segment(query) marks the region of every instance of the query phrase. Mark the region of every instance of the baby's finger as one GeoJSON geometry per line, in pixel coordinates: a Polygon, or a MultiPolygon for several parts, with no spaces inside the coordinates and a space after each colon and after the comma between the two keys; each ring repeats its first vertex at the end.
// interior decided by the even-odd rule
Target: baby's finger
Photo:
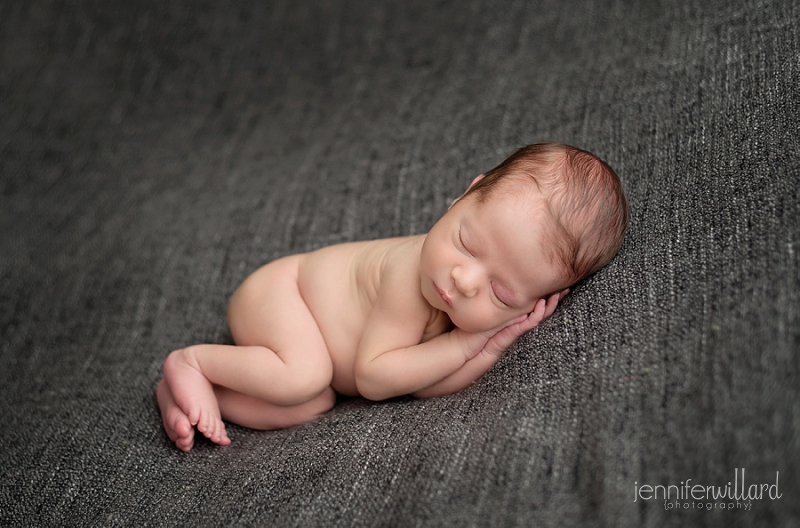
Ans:
{"type": "Polygon", "coordinates": [[[519,328],[520,336],[535,327],[540,323],[542,319],[540,315],[532,312],[524,322],[520,323],[519,328]]]}
{"type": "Polygon", "coordinates": [[[549,317],[555,310],[561,297],[560,292],[552,295],[547,299],[545,312],[544,317],[549,317]]]}
{"type": "Polygon", "coordinates": [[[536,304],[533,311],[529,315],[526,321],[520,325],[522,333],[526,332],[539,324],[546,316],[546,303],[545,299],[539,299],[536,304]]]}
{"type": "Polygon", "coordinates": [[[510,321],[504,323],[498,326],[487,332],[482,333],[485,337],[489,338],[500,332],[506,328],[520,323],[524,321],[528,316],[528,314],[521,314],[514,319],[510,321]]]}
{"type": "Polygon", "coordinates": [[[528,314],[521,314],[514,319],[498,327],[497,330],[499,331],[509,327],[513,326],[522,322],[528,317],[528,314]]]}
{"type": "Polygon", "coordinates": [[[534,310],[530,313],[529,319],[536,319],[536,323],[540,322],[545,316],[546,306],[546,301],[543,299],[539,299],[535,305],[534,310]]]}

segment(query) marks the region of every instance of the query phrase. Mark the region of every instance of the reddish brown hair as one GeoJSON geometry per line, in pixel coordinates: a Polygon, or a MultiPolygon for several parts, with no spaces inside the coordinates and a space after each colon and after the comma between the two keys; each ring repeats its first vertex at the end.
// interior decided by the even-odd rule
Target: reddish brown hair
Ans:
{"type": "Polygon", "coordinates": [[[629,217],[629,211],[621,181],[613,169],[605,162],[587,151],[559,143],[539,143],[519,149],[474,184],[464,196],[474,195],[483,203],[498,187],[498,183],[512,181],[532,181],[546,202],[549,227],[544,232],[554,249],[554,255],[565,267],[565,282],[572,284],[595,272],[610,261],[622,245],[629,217]]]}

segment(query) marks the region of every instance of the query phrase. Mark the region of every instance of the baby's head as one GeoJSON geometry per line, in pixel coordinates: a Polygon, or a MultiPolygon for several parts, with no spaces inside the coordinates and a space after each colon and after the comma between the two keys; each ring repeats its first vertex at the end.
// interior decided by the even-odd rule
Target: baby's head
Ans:
{"type": "Polygon", "coordinates": [[[522,148],[489,172],[476,178],[462,197],[457,200],[426,236],[421,252],[420,271],[422,294],[431,305],[447,313],[456,326],[468,331],[482,331],[494,328],[532,310],[537,301],[574,284],[609,262],[621,246],[628,219],[628,208],[619,178],[607,164],[588,152],[562,144],[544,143],[522,148]]]}
{"type": "Polygon", "coordinates": [[[462,198],[474,195],[481,204],[499,193],[520,193],[533,190],[533,197],[539,197],[544,208],[537,217],[544,225],[543,233],[552,259],[563,268],[565,286],[572,285],[596,271],[609,262],[621,247],[628,222],[629,212],[622,184],[613,169],[606,163],[589,152],[562,143],[539,143],[521,148],[493,169],[475,180],[462,198]]]}

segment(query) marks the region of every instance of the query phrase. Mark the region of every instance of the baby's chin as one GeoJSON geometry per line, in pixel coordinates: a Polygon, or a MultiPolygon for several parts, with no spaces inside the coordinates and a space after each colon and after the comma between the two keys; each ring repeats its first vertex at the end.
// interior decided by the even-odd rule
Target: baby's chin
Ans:
{"type": "Polygon", "coordinates": [[[456,315],[458,314],[453,314],[445,310],[454,326],[468,333],[481,333],[490,331],[498,325],[487,327],[485,324],[477,323],[473,321],[464,320],[456,315]]]}
{"type": "Polygon", "coordinates": [[[423,291],[423,296],[428,303],[434,308],[443,312],[447,315],[454,326],[468,333],[481,333],[490,331],[498,327],[502,322],[501,320],[490,325],[483,321],[475,321],[462,317],[452,308],[444,304],[439,296],[430,299],[428,293],[423,291]]]}

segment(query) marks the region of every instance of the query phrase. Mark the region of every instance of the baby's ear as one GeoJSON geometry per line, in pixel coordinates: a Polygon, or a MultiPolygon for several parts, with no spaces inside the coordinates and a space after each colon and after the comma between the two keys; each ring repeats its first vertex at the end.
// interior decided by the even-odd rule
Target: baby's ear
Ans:
{"type": "Polygon", "coordinates": [[[466,193],[478,182],[486,175],[482,174],[481,174],[476,177],[475,177],[465,193],[460,196],[452,201],[448,208],[449,209],[462,198],[463,198],[466,193]]]}
{"type": "Polygon", "coordinates": [[[476,184],[485,176],[485,174],[481,174],[479,175],[473,179],[472,183],[469,186],[467,190],[468,191],[476,184]]]}

